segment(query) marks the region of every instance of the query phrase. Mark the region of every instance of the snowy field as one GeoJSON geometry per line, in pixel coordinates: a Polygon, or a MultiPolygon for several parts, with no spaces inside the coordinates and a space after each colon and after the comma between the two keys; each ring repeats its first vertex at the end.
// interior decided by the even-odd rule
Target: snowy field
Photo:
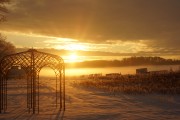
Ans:
{"type": "Polygon", "coordinates": [[[40,113],[35,115],[29,114],[26,108],[26,82],[21,80],[8,80],[8,109],[6,113],[0,114],[0,120],[170,120],[168,119],[175,120],[180,120],[180,95],[130,95],[120,94],[116,96],[106,93],[102,91],[85,89],[81,87],[77,87],[71,86],[71,80],[66,82],[66,111],[59,111],[55,106],[55,88],[53,80],[41,80],[40,95],[40,113]]]}

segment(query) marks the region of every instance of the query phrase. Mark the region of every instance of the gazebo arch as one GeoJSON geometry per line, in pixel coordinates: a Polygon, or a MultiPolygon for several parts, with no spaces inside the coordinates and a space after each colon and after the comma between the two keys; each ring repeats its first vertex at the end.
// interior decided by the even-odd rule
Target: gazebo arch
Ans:
{"type": "Polygon", "coordinates": [[[34,115],[36,113],[36,109],[37,110],[39,114],[39,74],[42,68],[45,67],[49,67],[53,69],[55,73],[56,77],[56,107],[58,107],[58,89],[57,89],[59,86],[59,107],[60,111],[61,109],[65,110],[65,67],[63,59],[59,56],[47,53],[36,51],[38,50],[33,49],[29,49],[28,51],[18,53],[6,56],[0,61],[0,113],[5,112],[7,109],[7,74],[11,67],[16,66],[21,66],[21,67],[25,72],[27,76],[27,107],[29,111],[29,114],[31,111],[34,115]]]}

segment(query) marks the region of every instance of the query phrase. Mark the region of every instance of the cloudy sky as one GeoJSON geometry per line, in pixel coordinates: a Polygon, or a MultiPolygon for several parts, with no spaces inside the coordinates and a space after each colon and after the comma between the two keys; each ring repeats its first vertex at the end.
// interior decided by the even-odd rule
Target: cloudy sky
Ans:
{"type": "Polygon", "coordinates": [[[9,10],[9,14],[7,15],[8,21],[0,24],[0,31],[7,36],[7,40],[13,43],[18,47],[32,47],[51,48],[73,50],[98,51],[102,51],[118,53],[141,53],[153,55],[159,54],[160,55],[180,55],[180,17],[179,13],[180,9],[180,0],[11,0],[11,2],[8,6],[9,10]]]}

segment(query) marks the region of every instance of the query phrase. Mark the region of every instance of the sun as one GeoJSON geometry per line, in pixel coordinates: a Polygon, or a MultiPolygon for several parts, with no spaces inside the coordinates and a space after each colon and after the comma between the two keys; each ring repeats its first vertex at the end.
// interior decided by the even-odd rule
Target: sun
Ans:
{"type": "Polygon", "coordinates": [[[69,55],[67,59],[68,62],[77,62],[78,60],[78,55],[75,53],[73,53],[69,55]]]}

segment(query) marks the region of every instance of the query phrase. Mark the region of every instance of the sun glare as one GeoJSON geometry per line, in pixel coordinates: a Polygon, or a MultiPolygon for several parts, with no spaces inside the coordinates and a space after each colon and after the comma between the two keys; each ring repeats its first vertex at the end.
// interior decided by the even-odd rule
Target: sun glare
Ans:
{"type": "Polygon", "coordinates": [[[78,60],[78,56],[74,53],[72,54],[70,54],[67,59],[68,62],[77,62],[78,60]]]}

